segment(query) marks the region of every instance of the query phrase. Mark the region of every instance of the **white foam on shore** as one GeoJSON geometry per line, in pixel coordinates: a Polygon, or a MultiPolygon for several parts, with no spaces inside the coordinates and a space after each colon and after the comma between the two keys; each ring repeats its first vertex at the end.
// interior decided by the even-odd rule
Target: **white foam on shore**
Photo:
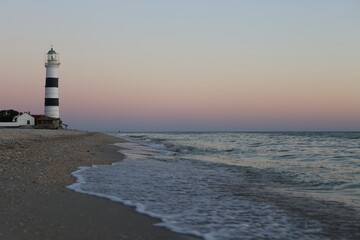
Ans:
{"type": "Polygon", "coordinates": [[[135,143],[118,143],[126,157],[123,162],[106,165],[96,165],[89,167],[81,167],[71,174],[77,179],[75,183],[66,187],[78,192],[106,198],[135,208],[137,212],[161,219],[162,222],[155,225],[166,227],[175,232],[194,235],[209,240],[215,240],[238,239],[241,235],[241,239],[327,239],[318,234],[321,230],[321,225],[314,221],[305,220],[298,216],[294,216],[274,207],[259,203],[251,202],[233,193],[232,188],[236,185],[236,181],[242,181],[241,173],[230,171],[231,167],[180,159],[135,143]]]}
{"type": "MultiPolygon", "coordinates": [[[[71,185],[65,187],[79,193],[105,198],[115,202],[118,202],[130,207],[134,207],[138,213],[147,215],[154,218],[160,219],[162,222],[154,225],[156,226],[165,227],[175,232],[183,234],[188,234],[193,235],[199,237],[203,237],[199,232],[193,231],[184,231],[183,229],[175,227],[170,224],[165,224],[166,220],[163,215],[152,212],[146,210],[146,206],[140,203],[137,203],[129,200],[125,200],[119,197],[107,194],[82,189],[83,184],[87,183],[84,176],[81,174],[85,171],[95,168],[100,167],[97,165],[93,165],[90,167],[79,167],[77,171],[72,172],[71,175],[76,178],[76,182],[71,185]]],[[[115,165],[118,163],[114,163],[111,165],[115,165]]],[[[213,240],[210,237],[209,240],[213,240]]]]}

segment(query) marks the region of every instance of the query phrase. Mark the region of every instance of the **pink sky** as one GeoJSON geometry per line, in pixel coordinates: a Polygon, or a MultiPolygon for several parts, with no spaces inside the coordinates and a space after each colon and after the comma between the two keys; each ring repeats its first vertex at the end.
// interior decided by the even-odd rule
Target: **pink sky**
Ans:
{"type": "Polygon", "coordinates": [[[185,1],[176,8],[161,1],[140,4],[111,2],[107,5],[92,2],[77,16],[82,4],[48,3],[17,10],[17,3],[1,3],[0,8],[0,21],[8,23],[1,33],[2,37],[0,63],[0,109],[14,109],[39,114],[43,113],[45,76],[44,55],[52,45],[60,53],[62,64],[60,68],[60,115],[64,122],[75,128],[95,130],[125,130],[130,131],[155,130],[360,130],[360,72],[358,68],[360,57],[359,3],[355,1],[327,1],[326,6],[306,0],[296,5],[280,1],[268,6],[265,0],[256,4],[252,1],[219,3],[215,1],[205,6],[191,1],[185,1]],[[52,15],[44,10],[57,7],[58,11],[52,15]],[[54,17],[52,24],[42,20],[54,17]]]}

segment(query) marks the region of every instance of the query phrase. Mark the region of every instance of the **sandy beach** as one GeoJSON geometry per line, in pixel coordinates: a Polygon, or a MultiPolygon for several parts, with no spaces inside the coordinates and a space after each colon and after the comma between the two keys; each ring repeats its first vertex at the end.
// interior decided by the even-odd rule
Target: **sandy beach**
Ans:
{"type": "Polygon", "coordinates": [[[116,151],[120,149],[112,144],[123,140],[100,133],[91,133],[82,131],[68,130],[2,129],[0,130],[0,239],[122,239],[197,239],[189,236],[174,233],[164,228],[152,226],[160,220],[136,213],[134,209],[109,200],[74,192],[65,188],[76,180],[70,174],[79,167],[97,164],[109,164],[123,160],[123,156],[116,151]]]}

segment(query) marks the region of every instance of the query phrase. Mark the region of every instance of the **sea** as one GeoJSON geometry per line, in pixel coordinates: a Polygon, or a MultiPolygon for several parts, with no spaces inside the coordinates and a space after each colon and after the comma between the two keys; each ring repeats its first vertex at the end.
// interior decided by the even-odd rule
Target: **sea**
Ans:
{"type": "Polygon", "coordinates": [[[109,132],[110,135],[128,140],[124,143],[114,143],[125,156],[124,161],[108,165],[100,165],[80,168],[73,174],[78,181],[67,187],[79,192],[106,198],[134,207],[136,211],[159,219],[158,227],[165,227],[176,232],[192,235],[207,240],[268,239],[360,239],[360,132],[193,132],[129,133],[109,132]]]}

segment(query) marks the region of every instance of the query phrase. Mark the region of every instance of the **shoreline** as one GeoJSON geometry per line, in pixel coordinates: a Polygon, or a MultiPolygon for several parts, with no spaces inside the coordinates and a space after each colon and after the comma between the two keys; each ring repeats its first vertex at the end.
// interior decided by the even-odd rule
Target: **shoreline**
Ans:
{"type": "Polygon", "coordinates": [[[86,194],[78,193],[65,187],[75,182],[75,178],[70,174],[82,166],[109,164],[123,160],[123,155],[119,152],[120,148],[112,144],[126,140],[101,133],[96,133],[73,130],[6,129],[0,129],[0,239],[7,239],[136,239],[165,239],[200,239],[189,235],[179,234],[162,227],[153,226],[161,220],[135,212],[134,208],[106,199],[86,194]]]}

